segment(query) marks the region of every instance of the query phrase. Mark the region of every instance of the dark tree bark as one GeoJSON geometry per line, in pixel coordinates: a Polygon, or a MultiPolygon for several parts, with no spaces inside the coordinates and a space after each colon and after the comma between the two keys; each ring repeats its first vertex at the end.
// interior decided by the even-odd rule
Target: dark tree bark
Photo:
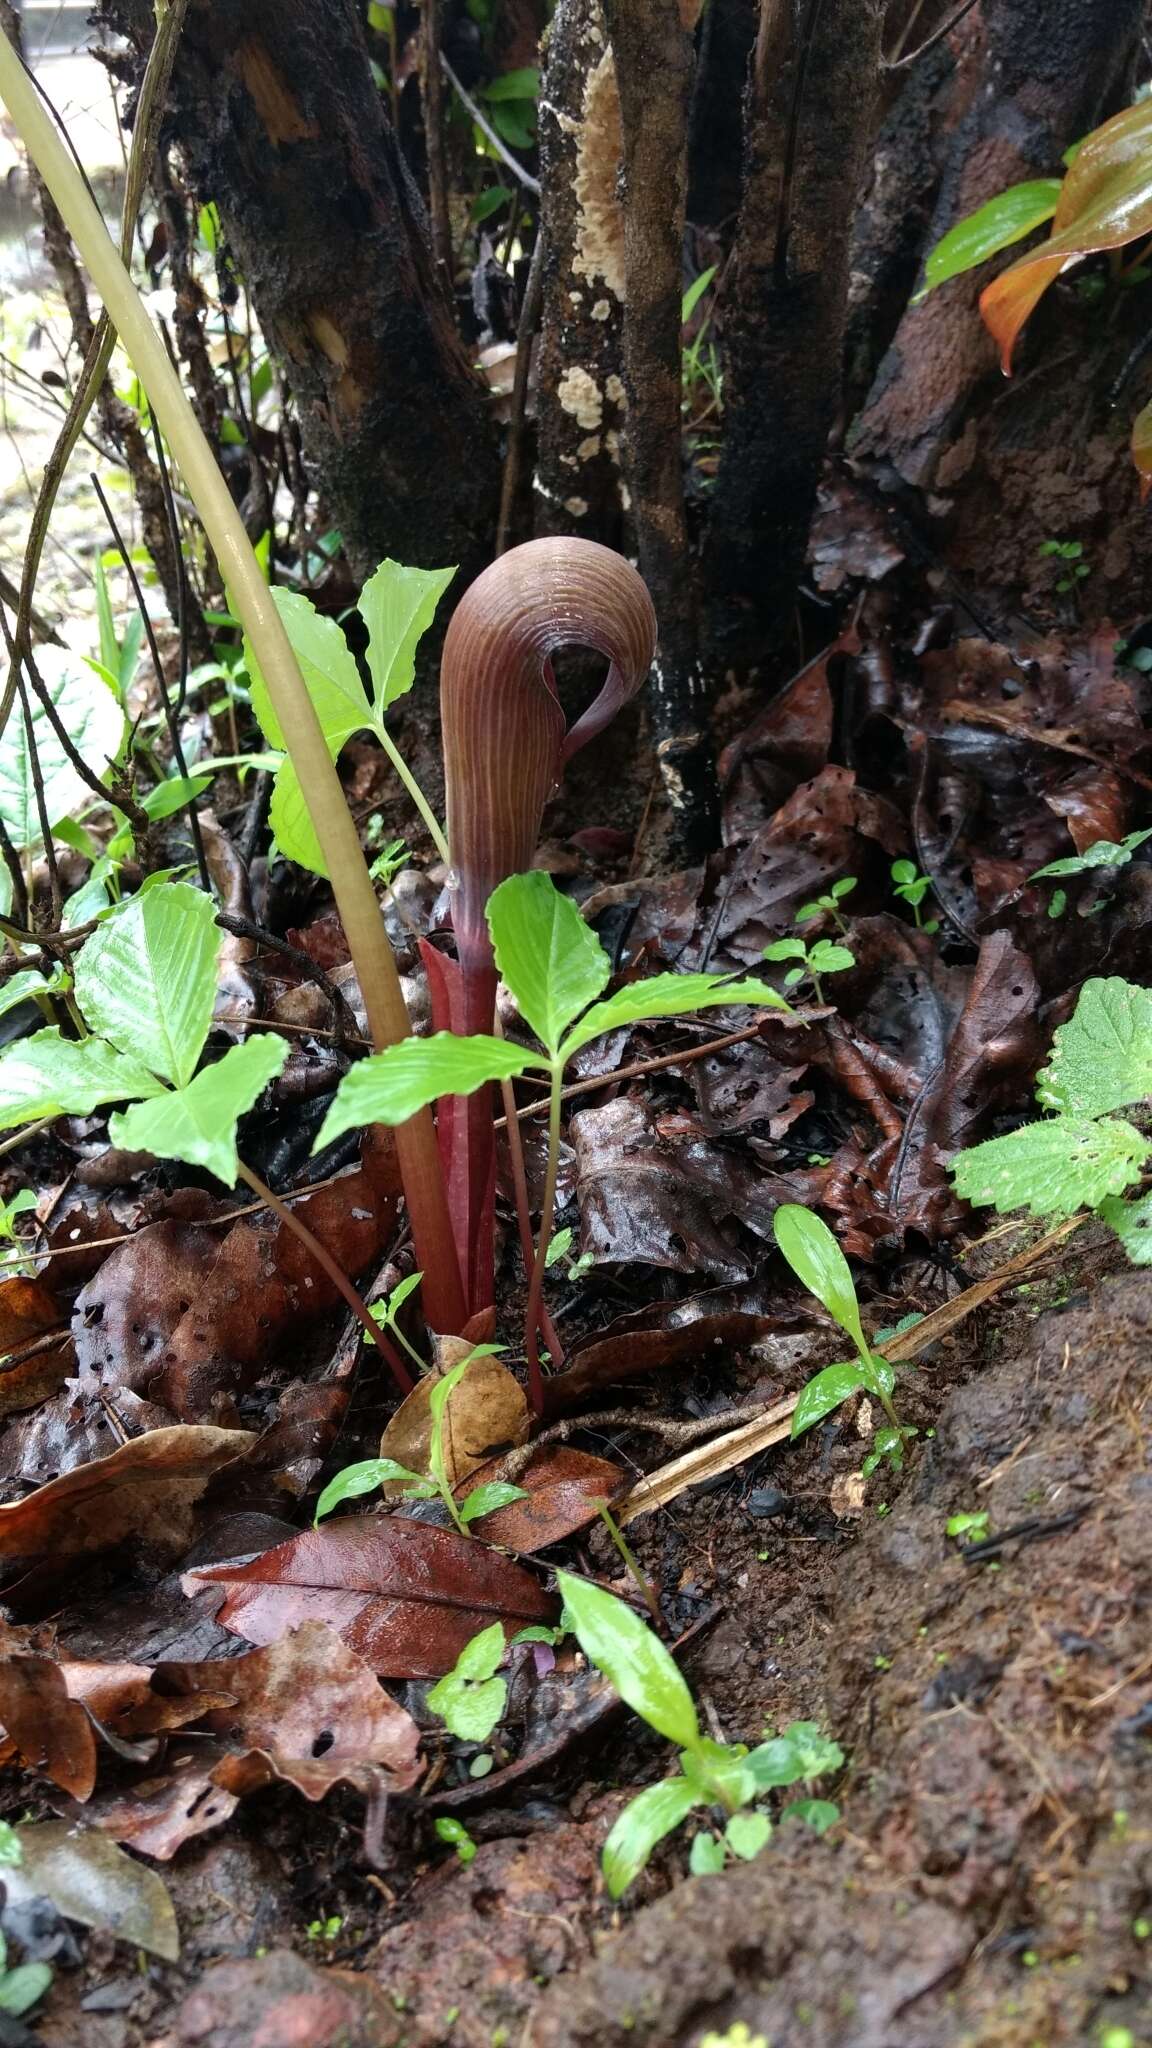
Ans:
{"type": "Polygon", "coordinates": [[[687,535],[681,449],[681,335],[682,255],[686,204],[688,123],[694,72],[693,31],[697,7],[689,0],[606,0],[620,98],[624,165],[626,468],[641,567],[656,609],[660,634],[648,699],[660,772],[670,810],[670,844],[683,858],[702,853],[717,837],[718,793],[707,725],[708,700],[698,649],[695,582],[687,535]]]}
{"type": "Polygon", "coordinates": [[[757,27],[758,0],[710,0],[701,20],[698,63],[690,117],[688,216],[694,227],[720,229],[736,224],[743,188],[744,157],[740,114],[757,27]]]}
{"type": "MultiPolygon", "coordinates": [[[[958,219],[1013,182],[1061,173],[1061,152],[1100,120],[1131,59],[1144,10],[1140,0],[997,0],[984,0],[984,56],[967,113],[956,129],[923,253],[958,219]]],[[[952,280],[906,311],[879,371],[854,449],[922,488],[945,489],[969,465],[970,452],[960,446],[970,399],[982,380],[996,374],[996,351],[978,316],[978,292],[996,268],[1013,259],[1011,251],[999,264],[952,280]]]]}
{"type": "Polygon", "coordinates": [[[746,169],[743,203],[724,306],[726,356],[724,449],[711,511],[705,559],[709,649],[715,663],[753,669],[768,661],[794,597],[826,441],[840,397],[851,225],[867,153],[873,139],[879,75],[881,0],[808,0],[796,11],[789,0],[763,0],[746,107],[746,169]]]}
{"type": "Polygon", "coordinates": [[[537,461],[534,479],[536,531],[541,534],[573,533],[619,546],[622,523],[620,444],[624,405],[621,365],[624,276],[624,222],[617,189],[621,151],[619,97],[601,0],[559,0],[548,40],[539,111],[544,279],[537,367],[537,461]]]}
{"type": "MultiPolygon", "coordinates": [[[[449,303],[434,274],[424,209],[404,167],[383,101],[372,79],[356,0],[243,0],[198,0],[189,13],[173,79],[174,129],[199,197],[214,200],[269,343],[286,365],[300,413],[305,447],[357,572],[369,571],[386,553],[425,567],[458,559],[468,572],[480,566],[491,546],[499,484],[497,444],[481,389],[453,328],[449,303]]],[[[152,35],[150,0],[108,0],[107,17],[143,49],[152,35]]]]}

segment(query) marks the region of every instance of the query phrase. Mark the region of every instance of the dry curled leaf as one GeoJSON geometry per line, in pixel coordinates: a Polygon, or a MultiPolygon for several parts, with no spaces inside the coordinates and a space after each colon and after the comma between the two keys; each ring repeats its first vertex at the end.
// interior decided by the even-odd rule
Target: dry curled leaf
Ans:
{"type": "MultiPolygon", "coordinates": [[[[485,1462],[494,1450],[525,1442],[529,1428],[529,1414],[524,1391],[510,1370],[494,1355],[474,1358],[446,1402],[442,1422],[442,1443],[448,1482],[453,1488],[485,1462]]],[[[461,1339],[443,1338],[438,1342],[437,1371],[425,1374],[398,1407],[384,1430],[379,1453],[422,1475],[429,1469],[432,1425],[428,1398],[436,1380],[467,1356],[471,1347],[461,1339]]],[[[382,1489],[387,1497],[402,1495],[404,1482],[394,1482],[382,1489]]]]}
{"type": "Polygon", "coordinates": [[[168,1555],[178,1555],[190,1538],[192,1507],[216,1473],[243,1456],[256,1440],[250,1432],[193,1425],[156,1430],[128,1442],[112,1453],[68,1472],[18,1502],[0,1508],[0,1558],[28,1559],[49,1555],[56,1559],[111,1548],[128,1537],[168,1555]]]}
{"type": "Polygon", "coordinates": [[[0,1745],[0,1757],[18,1757],[25,1768],[42,1773],[79,1801],[85,1801],[95,1785],[97,1763],[96,1740],[90,1719],[83,1706],[70,1697],[61,1668],[49,1657],[16,1653],[5,1655],[0,1663],[0,1728],[8,1741],[0,1745]]]}

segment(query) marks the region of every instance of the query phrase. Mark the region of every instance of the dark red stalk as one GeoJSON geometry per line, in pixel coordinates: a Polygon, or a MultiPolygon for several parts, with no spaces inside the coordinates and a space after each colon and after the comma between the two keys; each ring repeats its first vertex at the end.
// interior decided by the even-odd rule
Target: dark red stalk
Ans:
{"type": "MultiPolygon", "coordinates": [[[[505,877],[531,868],[545,804],[571,755],[602,729],[640,687],[648,672],[655,644],[655,613],[638,573],[611,550],[573,536],[532,541],[505,554],[474,582],[456,610],[446,636],[441,669],[441,707],[449,841],[455,884],[453,915],[459,965],[458,991],[440,961],[440,1000],[448,1003],[454,1029],[490,1032],[493,1025],[496,978],[485,914],[488,897],[505,877]],[[593,648],[612,664],[598,696],[568,732],[558,698],[551,656],[564,645],[593,648]]],[[[485,1090],[440,1106],[438,1122],[457,1244],[471,1315],[490,1307],[493,1297],[492,1207],[495,1165],[492,1093],[485,1090]]]]}

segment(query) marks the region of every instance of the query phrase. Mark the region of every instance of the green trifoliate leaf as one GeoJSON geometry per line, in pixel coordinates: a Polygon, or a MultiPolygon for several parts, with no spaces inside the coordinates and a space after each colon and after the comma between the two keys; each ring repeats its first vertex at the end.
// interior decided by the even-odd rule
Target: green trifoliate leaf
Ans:
{"type": "Polygon", "coordinates": [[[313,1520],[317,1523],[345,1501],[374,1491],[389,1482],[410,1482],[420,1486],[421,1476],[389,1458],[375,1458],[350,1465],[335,1476],[322,1491],[316,1503],[313,1520]]]}
{"type": "MultiPolygon", "coordinates": [[[[83,658],[66,649],[47,646],[37,650],[37,668],[62,723],[82,759],[99,775],[118,753],[125,730],[125,716],[120,704],[83,658]]],[[[18,703],[0,736],[0,817],[17,849],[38,846],[43,839],[24,718],[18,703]]],[[[91,791],[73,766],[38,699],[29,696],[33,736],[42,779],[46,811],[52,824],[71,810],[91,791]]]]}
{"type": "Polygon", "coordinates": [[[108,1126],[111,1143],[128,1151],[142,1151],[206,1169],[231,1188],[240,1174],[235,1139],[238,1118],[253,1106],[266,1085],[281,1072],[289,1051],[286,1042],[269,1033],[256,1035],[241,1045],[231,1047],[219,1062],[203,1071],[184,1087],[161,1095],[112,1117],[108,1126]]]}
{"type": "Polygon", "coordinates": [[[1071,1216],[1084,1207],[1094,1209],[1109,1196],[1120,1195],[1137,1180],[1152,1148],[1149,1140],[1125,1120],[1106,1118],[1098,1122],[1071,1116],[1059,1116],[983,1143],[960,1155],[951,1167],[958,1193],[973,1204],[993,1206],[1001,1215],[1024,1207],[1037,1216],[1071,1216]]]}
{"type": "Polygon", "coordinates": [[[866,1384],[859,1360],[830,1365],[814,1376],[801,1391],[792,1417],[791,1434],[793,1439],[798,1438],[866,1384]]]}
{"type": "Polygon", "coordinates": [[[1023,238],[1054,215],[1062,189],[1061,179],[1043,179],[1021,182],[1006,189],[950,229],[933,248],[926,262],[924,287],[916,296],[916,302],[947,280],[974,267],[1023,238]]]}
{"type": "Polygon", "coordinates": [[[140,895],[90,937],[76,958],[74,972],[76,1001],[92,1029],[178,1087],[192,1078],[209,1029],[216,990],[216,963],[223,935],[216,923],[212,901],[204,892],[178,881],[140,895]]]}
{"type": "MultiPolygon", "coordinates": [[[[335,755],[347,737],[371,723],[371,711],[354,657],[336,620],[320,614],[306,595],[277,588],[270,593],[286,630],[330,751],[335,755]]],[[[251,644],[245,640],[245,663],[250,677],[252,706],[269,745],[282,749],[286,742],[251,644]]]]}
{"type": "Polygon", "coordinates": [[[400,1124],[442,1095],[467,1094],[492,1081],[518,1076],[542,1061],[512,1043],[484,1036],[462,1037],[444,1031],[425,1039],[410,1038],[358,1063],[342,1080],[313,1150],[320,1150],[345,1131],[373,1123],[400,1124]]]}
{"type": "Polygon", "coordinates": [[[700,1744],[699,1724],[691,1693],[671,1654],[652,1630],[622,1601],[597,1586],[562,1571],[557,1574],[558,1585],[571,1626],[585,1655],[605,1674],[627,1705],[654,1729],[684,1750],[695,1750],[700,1744]]]}
{"type": "Polygon", "coordinates": [[[795,1204],[784,1204],[778,1208],[773,1219],[774,1235],[780,1252],[801,1281],[865,1354],[868,1349],[862,1328],[853,1280],[843,1252],[830,1229],[815,1213],[795,1204]]]}
{"type": "Polygon", "coordinates": [[[406,566],[387,558],[364,586],[357,606],[368,630],[367,657],[378,715],[411,688],[414,677],[416,646],[433,621],[438,602],[457,572],[454,567],[432,571],[406,566]]]}
{"type": "Polygon", "coordinates": [[[571,900],[557,890],[548,875],[538,871],[509,877],[491,894],[486,909],[498,971],[517,1003],[523,1018],[549,1051],[555,1052],[566,1028],[603,991],[611,972],[611,961],[571,900]]]}
{"type": "Polygon", "coordinates": [[[602,1854],[602,1869],[610,1896],[617,1899],[643,1870],[657,1844],[678,1826],[692,1809],[702,1803],[701,1796],[685,1778],[677,1777],[647,1788],[632,1801],[619,1816],[608,1836],[602,1854]]]}
{"type": "Polygon", "coordinates": [[[1037,1097],[1043,1106],[1078,1117],[1096,1117],[1152,1096],[1152,992],[1117,977],[1089,980],[1083,985],[1073,1017],[1056,1031],[1049,1063],[1038,1076],[1037,1097]]]}
{"type": "Polygon", "coordinates": [[[105,1103],[131,1100],[163,1093],[162,1083],[139,1062],[119,1052],[97,1037],[77,1043],[63,1038],[59,1030],[51,1027],[12,1047],[0,1059],[0,1129],[66,1113],[84,1115],[105,1103]]]}
{"type": "Polygon", "coordinates": [[[594,1005],[568,1034],[561,1049],[565,1059],[596,1038],[623,1025],[646,1021],[657,1021],[712,1008],[747,1005],[768,1007],[789,1013],[789,1007],[777,991],[764,982],[750,978],[732,982],[715,975],[663,973],[625,987],[606,1000],[594,1005]]]}
{"type": "Polygon", "coordinates": [[[750,1861],[759,1855],[772,1836],[772,1824],[768,1816],[758,1812],[734,1814],[729,1820],[725,1832],[725,1838],[733,1853],[743,1860],[750,1861]]]}

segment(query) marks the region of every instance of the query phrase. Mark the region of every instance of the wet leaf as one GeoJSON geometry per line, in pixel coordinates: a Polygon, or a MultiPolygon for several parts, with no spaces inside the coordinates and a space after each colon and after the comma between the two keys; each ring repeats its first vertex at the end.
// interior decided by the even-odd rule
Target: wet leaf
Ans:
{"type": "Polygon", "coordinates": [[[69,1694],[61,1667],[49,1657],[8,1653],[0,1661],[0,1727],[27,1769],[42,1773],[80,1802],[89,1799],[96,1779],[96,1740],[88,1714],[69,1694]]]}
{"type": "Polygon", "coordinates": [[[814,1376],[799,1393],[792,1418],[791,1435],[795,1440],[864,1386],[859,1360],[830,1365],[814,1376]]]}
{"type": "MultiPolygon", "coordinates": [[[[487,1461],[493,1450],[525,1442],[529,1429],[529,1412],[524,1391],[510,1370],[494,1356],[474,1357],[446,1399],[440,1431],[446,1483],[452,1490],[487,1461]]],[[[381,1457],[393,1459],[410,1471],[425,1475],[431,1468],[433,1416],[431,1398],[444,1374],[426,1373],[389,1419],[381,1439],[381,1457]]],[[[462,1340],[447,1340],[440,1353],[445,1370],[453,1370],[467,1358],[472,1348],[462,1340]]],[[[403,1482],[393,1481],[384,1489],[392,1497],[403,1491],[403,1482]]]]}
{"type": "Polygon", "coordinates": [[[493,1489],[485,1474],[498,1472],[501,1460],[497,1458],[478,1468],[458,1493],[468,1519],[483,1520],[477,1532],[488,1543],[523,1552],[536,1552],[566,1539],[596,1519],[600,1504],[614,1500],[626,1479],[620,1467],[587,1453],[560,1445],[543,1445],[528,1466],[519,1471],[518,1498],[495,1509],[466,1511],[479,1494],[489,1494],[493,1489]]]}
{"type": "Polygon", "coordinates": [[[215,1583],[228,1589],[217,1618],[234,1633],[256,1643],[268,1644],[307,1618],[326,1621],[382,1677],[438,1677],[453,1667],[461,1650],[477,1631],[498,1617],[510,1634],[525,1623],[553,1621],[558,1606],[531,1574],[481,1543],[452,1531],[396,1515],[342,1519],[305,1533],[246,1563],[217,1565],[187,1574],[186,1589],[193,1594],[215,1583]]]}
{"type": "Polygon", "coordinates": [[[604,1388],[654,1369],[705,1353],[714,1345],[740,1347],[756,1342],[779,1353],[781,1366],[791,1371],[808,1363],[816,1345],[829,1330],[820,1313],[801,1306],[801,1297],[782,1301],[780,1288],[757,1285],[712,1288],[615,1319],[607,1328],[574,1347],[566,1371],[544,1382],[548,1415],[563,1413],[602,1393],[604,1388]]]}
{"type": "Polygon", "coordinates": [[[93,934],[75,958],[74,977],[76,999],[90,1027],[151,1071],[180,1086],[191,1080],[209,1030],[216,990],[216,964],[222,938],[210,896],[186,883],[173,882],[141,894],[93,934]]]}
{"type": "Polygon", "coordinates": [[[925,284],[912,303],[917,303],[932,290],[952,277],[971,269],[1027,235],[1054,215],[1062,192],[1062,181],[1055,178],[1022,182],[1009,187],[951,228],[934,246],[925,264],[925,284]]]}
{"type": "Polygon", "coordinates": [[[392,1458],[374,1458],[350,1465],[337,1474],[321,1492],[314,1513],[314,1522],[318,1523],[346,1501],[378,1490],[390,1482],[396,1482],[406,1490],[425,1484],[421,1475],[406,1468],[392,1458]]]}
{"type": "Polygon", "coordinates": [[[777,1210],[774,1221],[774,1232],[778,1248],[799,1279],[863,1351],[868,1349],[862,1329],[854,1283],[844,1255],[833,1234],[818,1215],[795,1204],[784,1204],[777,1210]]]}
{"type": "Polygon", "coordinates": [[[114,1452],[62,1475],[18,1502],[0,1508],[0,1558],[26,1558],[49,1555],[56,1559],[109,1548],[129,1537],[174,1555],[188,1542],[191,1508],[216,1472],[245,1455],[256,1440],[250,1432],[191,1426],[157,1430],[129,1441],[114,1452]]]}
{"type": "Polygon", "coordinates": [[[241,1045],[235,1045],[186,1085],[113,1116],[109,1125],[110,1142],[128,1151],[137,1150],[204,1168],[227,1186],[235,1186],[239,1173],[235,1130],[240,1116],[251,1109],[270,1081],[280,1075],[289,1052],[287,1042],[270,1033],[256,1033],[241,1045]]]}
{"type": "Polygon", "coordinates": [[[1152,993],[1117,976],[1084,982],[1072,1018],[1055,1032],[1050,1060],[1037,1077],[1037,1098],[1044,1107],[1076,1117],[1095,1118],[1152,1096],[1152,993]]]}
{"type": "Polygon", "coordinates": [[[568,1034],[563,1047],[565,1058],[603,1034],[622,1026],[645,1021],[660,1021],[719,1007],[752,1005],[787,1012],[789,1007],[776,990],[754,977],[730,981],[715,974],[660,974],[626,986],[607,999],[594,1005],[568,1034]]]}
{"type": "Polygon", "coordinates": [[[1039,1216],[1070,1216],[1083,1207],[1094,1208],[1109,1196],[1118,1196],[1137,1181],[1152,1150],[1151,1141],[1127,1122],[1110,1117],[1096,1123],[1069,1115],[1027,1125],[1003,1137],[992,1139],[961,1154],[952,1167],[958,1193],[973,1204],[993,1206],[1002,1215],[1024,1207],[1039,1216]]]}
{"type": "MultiPolygon", "coordinates": [[[[114,696],[81,656],[68,649],[47,645],[37,649],[37,665],[57,713],[84,761],[99,775],[119,750],[124,732],[125,714],[114,696]]],[[[24,718],[18,715],[8,718],[0,743],[0,817],[18,850],[41,844],[39,812],[24,718]]],[[[48,817],[53,823],[65,817],[90,791],[68,758],[38,699],[30,701],[31,722],[48,817]]]]}
{"type": "Polygon", "coordinates": [[[645,1868],[654,1848],[681,1823],[690,1811],[705,1803],[704,1797],[683,1777],[676,1777],[647,1788],[628,1804],[616,1821],[605,1843],[601,1862],[610,1897],[618,1898],[645,1868]]]}
{"type": "Polygon", "coordinates": [[[4,1885],[13,1903],[45,1895],[65,1917],[91,1929],[109,1932],[127,1944],[174,1963],[181,1954],[175,1911],[167,1887],[156,1873],[124,1853],[99,1829],[53,1820],[20,1829],[23,1857],[19,1868],[3,1870],[4,1885]]]}
{"type": "Polygon", "coordinates": [[[48,1028],[10,1048],[0,1060],[0,1129],[66,1113],[83,1115],[108,1102],[127,1101],[162,1093],[162,1085],[137,1059],[121,1053],[96,1036],[79,1042],[64,1038],[58,1028],[48,1028]]]}
{"type": "Polygon", "coordinates": [[[654,1729],[681,1748],[692,1749],[699,1745],[700,1733],[693,1697],[671,1654],[653,1631],[628,1605],[598,1586],[561,1570],[556,1578],[573,1630],[586,1656],[610,1681],[623,1700],[654,1729]]]}
{"type": "Polygon", "coordinates": [[[1064,180],[1050,237],[1003,272],[982,294],[980,304],[985,322],[1000,348],[1002,368],[1008,374],[1017,335],[1046,289],[1064,269],[1085,255],[1120,247],[1152,231],[1152,106],[1143,99],[1106,122],[1085,140],[1064,180]]]}
{"type": "Polygon", "coordinates": [[[611,961],[573,902],[556,888],[548,875],[538,870],[504,880],[488,899],[487,914],[497,968],[529,1027],[548,1049],[555,1051],[566,1028],[602,991],[611,975],[611,961]]]}
{"type": "Polygon", "coordinates": [[[468,1094],[494,1080],[514,1078],[542,1061],[511,1042],[479,1035],[464,1037],[442,1030],[426,1038],[411,1038],[357,1063],[341,1083],[313,1149],[318,1152],[348,1129],[359,1129],[376,1121],[391,1125],[403,1122],[443,1095],[468,1094]]]}

